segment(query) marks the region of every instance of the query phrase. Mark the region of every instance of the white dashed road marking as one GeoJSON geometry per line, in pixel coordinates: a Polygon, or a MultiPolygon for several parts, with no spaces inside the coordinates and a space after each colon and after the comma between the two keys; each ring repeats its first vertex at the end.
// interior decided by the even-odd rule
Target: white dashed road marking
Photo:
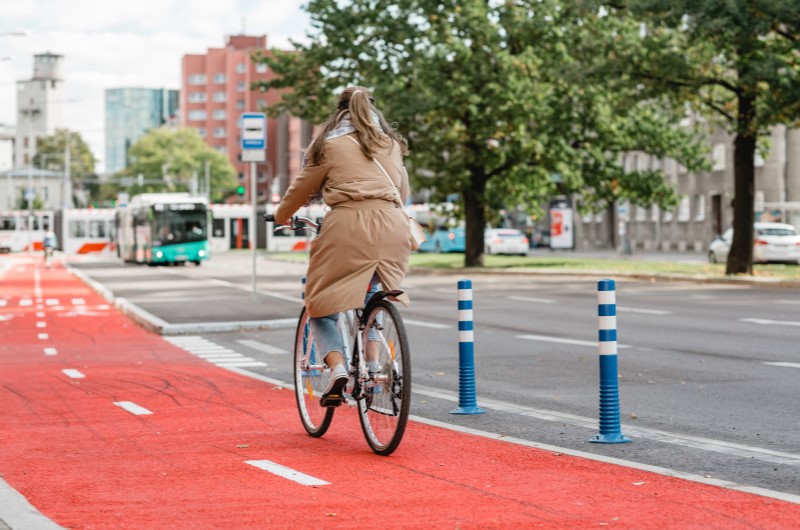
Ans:
{"type": "Polygon", "coordinates": [[[63,369],[62,372],[69,377],[75,379],[81,378],[85,378],[85,375],[78,370],[76,369],[63,369]]]}
{"type": "Polygon", "coordinates": [[[249,460],[244,463],[251,465],[279,476],[306,486],[317,486],[328,485],[331,483],[300,472],[268,460],[249,460]]]}
{"type": "Polygon", "coordinates": [[[46,348],[44,348],[44,354],[49,356],[53,356],[57,355],[57,351],[56,348],[48,347],[46,348]]]}
{"type": "Polygon", "coordinates": [[[800,363],[784,362],[764,362],[763,364],[767,365],[783,367],[796,368],[800,368],[800,363]]]}
{"type": "Polygon", "coordinates": [[[277,354],[282,355],[289,354],[289,352],[285,350],[257,341],[252,340],[238,340],[237,342],[245,346],[253,349],[259,351],[269,354],[277,354]]]}
{"type": "Polygon", "coordinates": [[[114,402],[114,405],[118,406],[131,413],[135,415],[146,415],[153,414],[152,412],[132,402],[126,401],[121,402],[114,402]]]}

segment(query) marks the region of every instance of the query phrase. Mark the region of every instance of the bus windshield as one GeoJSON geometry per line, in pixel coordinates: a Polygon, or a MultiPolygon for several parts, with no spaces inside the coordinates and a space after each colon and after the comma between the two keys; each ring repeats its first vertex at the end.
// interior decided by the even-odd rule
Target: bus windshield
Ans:
{"type": "Polygon", "coordinates": [[[163,210],[154,212],[153,227],[153,245],[165,245],[203,241],[207,240],[207,215],[205,211],[197,210],[163,210]]]}

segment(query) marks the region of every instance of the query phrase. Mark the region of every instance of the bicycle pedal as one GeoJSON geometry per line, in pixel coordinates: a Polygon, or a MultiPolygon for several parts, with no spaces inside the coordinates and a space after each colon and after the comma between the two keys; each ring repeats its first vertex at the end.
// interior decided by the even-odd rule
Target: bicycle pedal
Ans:
{"type": "Polygon", "coordinates": [[[320,405],[327,408],[338,407],[344,403],[345,399],[344,395],[336,394],[324,394],[320,400],[320,405]]]}

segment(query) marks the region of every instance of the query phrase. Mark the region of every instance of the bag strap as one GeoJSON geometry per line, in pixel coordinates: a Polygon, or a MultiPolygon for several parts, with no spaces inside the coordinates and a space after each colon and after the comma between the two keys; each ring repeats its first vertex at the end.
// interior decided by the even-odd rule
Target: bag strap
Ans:
{"type": "MultiPolygon", "coordinates": [[[[402,209],[403,205],[398,191],[388,173],[380,162],[375,158],[371,159],[378,167],[386,178],[389,183],[392,190],[394,191],[395,199],[402,209]]],[[[350,135],[346,135],[347,139],[348,138],[361,148],[361,144],[354,138],[350,135]]]]}

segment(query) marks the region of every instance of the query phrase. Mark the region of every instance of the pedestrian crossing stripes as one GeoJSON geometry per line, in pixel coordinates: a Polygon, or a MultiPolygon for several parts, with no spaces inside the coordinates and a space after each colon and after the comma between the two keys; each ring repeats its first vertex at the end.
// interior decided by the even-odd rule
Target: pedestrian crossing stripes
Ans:
{"type": "Polygon", "coordinates": [[[249,368],[250,367],[267,367],[266,363],[253,359],[231,349],[198,336],[178,336],[174,337],[165,337],[165,340],[204,360],[221,367],[249,368]]]}

